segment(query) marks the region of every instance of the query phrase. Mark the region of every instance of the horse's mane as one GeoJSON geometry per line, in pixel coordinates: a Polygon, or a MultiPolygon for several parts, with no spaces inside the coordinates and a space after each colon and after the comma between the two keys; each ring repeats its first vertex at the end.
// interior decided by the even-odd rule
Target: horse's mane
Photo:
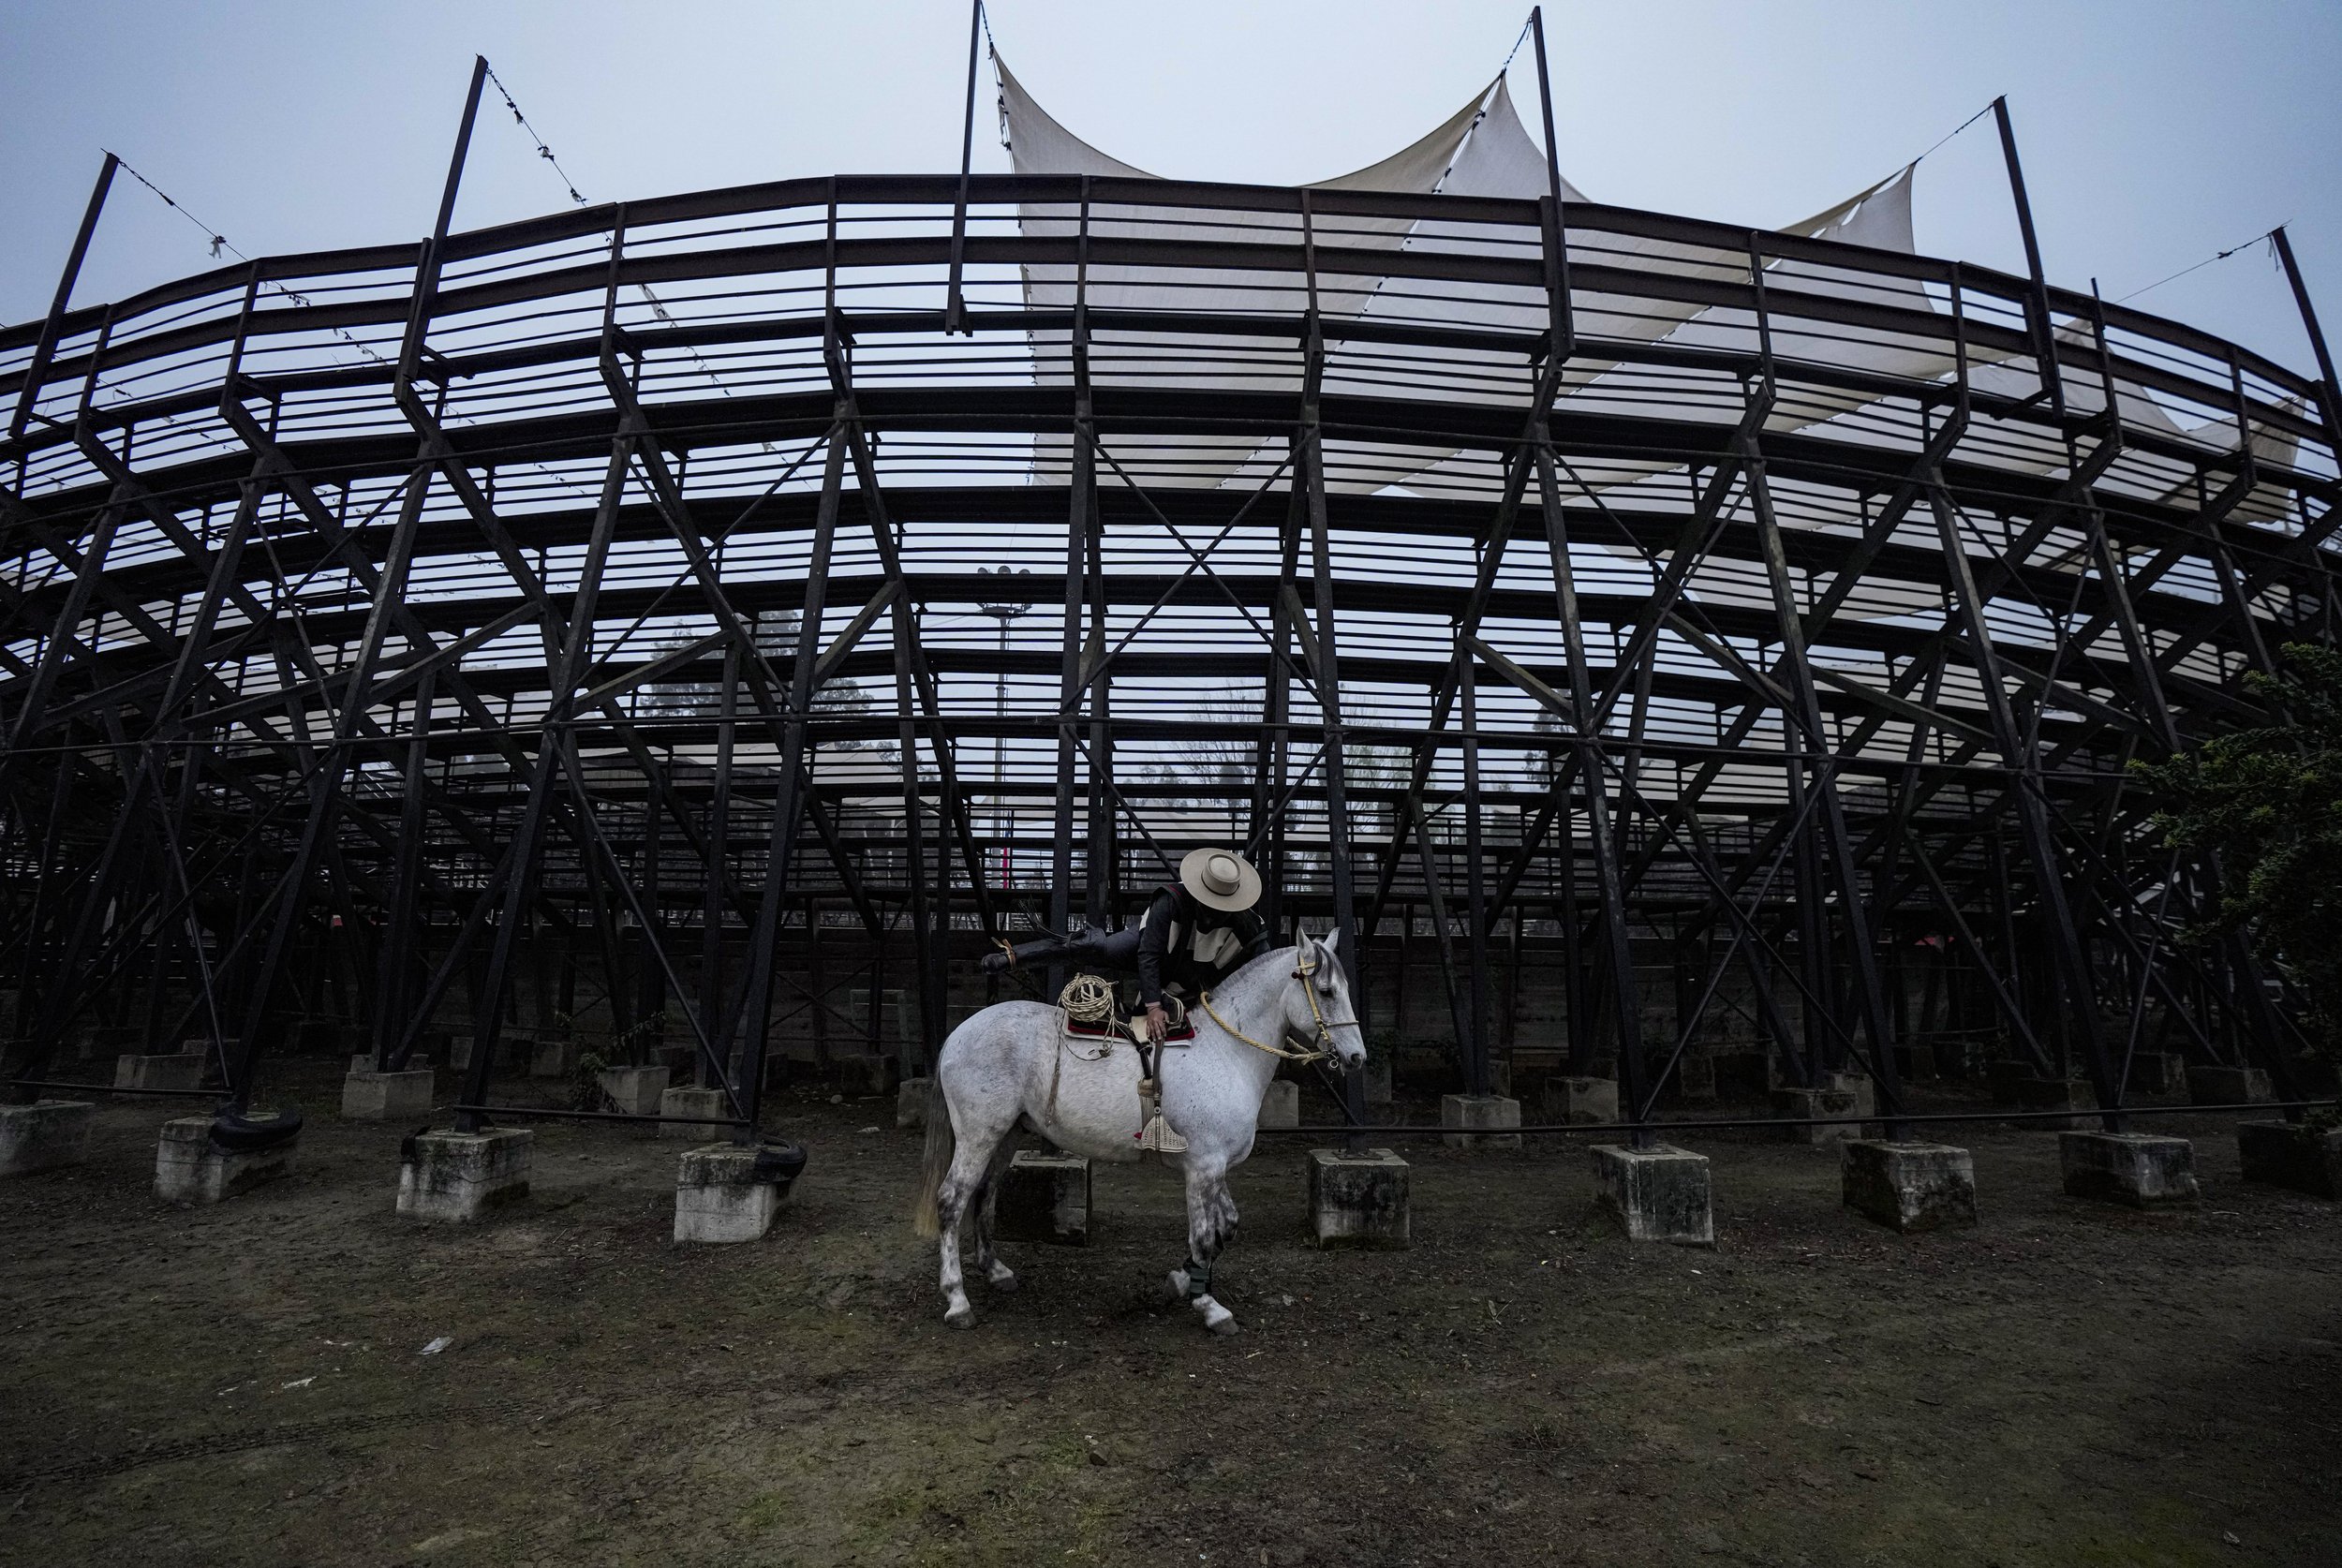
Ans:
{"type": "MultiPolygon", "coordinates": [[[[1282,946],[1273,947],[1257,957],[1249,960],[1227,977],[1232,982],[1250,974],[1255,968],[1277,960],[1290,967],[1297,964],[1297,955],[1301,949],[1302,943],[1290,943],[1282,946]]],[[[1323,949],[1323,939],[1305,938],[1304,941],[1323,949]]]]}

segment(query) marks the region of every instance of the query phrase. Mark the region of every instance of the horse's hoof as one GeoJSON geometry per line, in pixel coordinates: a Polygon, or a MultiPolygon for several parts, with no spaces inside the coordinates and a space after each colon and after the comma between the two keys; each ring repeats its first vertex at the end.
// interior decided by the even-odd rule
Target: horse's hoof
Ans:
{"type": "Polygon", "coordinates": [[[976,1319],[971,1308],[964,1304],[947,1310],[944,1321],[948,1326],[956,1329],[971,1329],[975,1324],[976,1319]]]}
{"type": "Polygon", "coordinates": [[[1009,1269],[1002,1267],[996,1272],[987,1275],[988,1283],[995,1291],[1002,1293],[1012,1293],[1017,1289],[1019,1281],[1017,1277],[1009,1269]]]}
{"type": "Polygon", "coordinates": [[[1208,1329],[1216,1335],[1233,1335],[1238,1332],[1238,1324],[1232,1311],[1208,1294],[1197,1298],[1194,1304],[1208,1329]]]}
{"type": "Polygon", "coordinates": [[[1183,1269],[1173,1269],[1167,1274],[1165,1281],[1165,1299],[1176,1303],[1187,1298],[1190,1280],[1187,1271],[1183,1269]]]}

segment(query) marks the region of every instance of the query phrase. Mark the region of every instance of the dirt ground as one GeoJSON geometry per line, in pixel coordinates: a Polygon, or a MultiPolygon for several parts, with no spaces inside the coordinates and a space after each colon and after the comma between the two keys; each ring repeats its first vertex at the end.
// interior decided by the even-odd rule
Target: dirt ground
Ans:
{"type": "MultiPolygon", "coordinates": [[[[1400,1254],[1318,1253],[1305,1242],[1304,1141],[1273,1139],[1236,1177],[1246,1234],[1220,1273],[1245,1332],[1219,1340],[1151,1293],[1184,1249],[1176,1181],[1157,1168],[1101,1171],[1088,1249],[1006,1248],[1024,1288],[1001,1296],[971,1282],[983,1322],[972,1334],[943,1326],[931,1251],[904,1224],[919,1152],[882,1102],[807,1096],[783,1110],[812,1159],[780,1222],[762,1245],[679,1250],[669,1242],[675,1145],[610,1127],[544,1126],[526,1206],[476,1229],[425,1228],[392,1213],[399,1128],[315,1118],[289,1179],[203,1212],[160,1206],[148,1189],[160,1102],[108,1105],[86,1164],[0,1187],[0,1564],[952,1563],[2290,1564],[2342,1562],[2342,1219],[2333,1206],[2241,1183],[2226,1121],[2191,1122],[2207,1196],[2195,1213],[2146,1216],[2062,1197],[2050,1132],[1965,1128],[1984,1216],[1974,1231],[1899,1239],[1840,1210],[1833,1153],[1712,1135],[1719,1243],[1712,1252],[1627,1245],[1597,1222],[1579,1143],[1465,1154],[1412,1143],[1415,1248],[1400,1254]]],[[[329,1105],[335,1084],[319,1062],[290,1097],[329,1105]]]]}

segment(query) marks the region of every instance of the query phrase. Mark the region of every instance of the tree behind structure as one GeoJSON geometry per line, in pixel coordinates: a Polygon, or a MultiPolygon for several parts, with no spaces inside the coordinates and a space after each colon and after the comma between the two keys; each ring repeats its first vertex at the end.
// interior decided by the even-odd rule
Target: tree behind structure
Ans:
{"type": "Polygon", "coordinates": [[[2134,772],[2158,798],[2155,821],[2173,849],[2218,855],[2223,865],[2222,901],[2199,935],[2242,930],[2261,956],[2275,966],[2305,1001],[2315,1034],[2330,1056],[2342,1054],[2342,653],[2305,643],[2286,645],[2280,673],[2248,673],[2246,688],[2280,716],[2280,722],[2216,736],[2159,764],[2133,763],[2134,772]]]}

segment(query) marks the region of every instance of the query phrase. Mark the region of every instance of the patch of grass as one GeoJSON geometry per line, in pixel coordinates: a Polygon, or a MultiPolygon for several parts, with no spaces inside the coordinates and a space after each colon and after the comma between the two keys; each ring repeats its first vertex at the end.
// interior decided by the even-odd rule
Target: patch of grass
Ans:
{"type": "Polygon", "coordinates": [[[798,1523],[803,1517],[802,1509],[794,1499],[781,1492],[759,1493],[738,1516],[735,1522],[739,1529],[749,1533],[762,1534],[798,1523]]]}

